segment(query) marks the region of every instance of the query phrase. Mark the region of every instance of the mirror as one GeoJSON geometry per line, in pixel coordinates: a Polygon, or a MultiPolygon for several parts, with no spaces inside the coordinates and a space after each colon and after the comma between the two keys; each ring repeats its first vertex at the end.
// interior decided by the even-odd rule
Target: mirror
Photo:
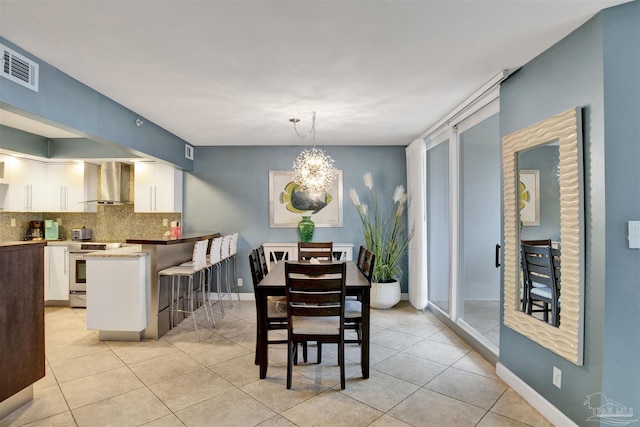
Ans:
{"type": "MultiPolygon", "coordinates": [[[[582,182],[582,129],[580,108],[575,108],[503,137],[504,257],[504,321],[505,325],[577,365],[582,365],[583,357],[584,253],[583,249],[584,233],[582,182]],[[537,153],[533,150],[557,145],[558,150],[559,214],[559,230],[558,241],[561,246],[561,296],[560,324],[556,327],[541,321],[523,312],[521,304],[521,283],[520,240],[533,238],[533,227],[524,226],[531,218],[531,213],[523,213],[522,233],[520,225],[520,175],[525,170],[527,158],[537,153]]],[[[541,178],[535,201],[540,202],[539,192],[549,190],[541,188],[545,182],[541,178]]],[[[545,222],[542,209],[537,214],[541,225],[545,222]]],[[[546,234],[544,238],[554,238],[549,229],[540,231],[546,234]]],[[[543,227],[552,227],[551,221],[543,227]]]]}

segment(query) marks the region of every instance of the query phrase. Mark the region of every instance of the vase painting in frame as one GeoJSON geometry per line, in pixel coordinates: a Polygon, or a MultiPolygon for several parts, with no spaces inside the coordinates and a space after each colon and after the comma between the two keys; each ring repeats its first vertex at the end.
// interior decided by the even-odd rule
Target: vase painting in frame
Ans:
{"type": "Polygon", "coordinates": [[[331,189],[318,194],[310,194],[299,191],[299,187],[293,182],[293,171],[269,171],[269,201],[270,219],[269,224],[270,228],[297,228],[302,216],[310,216],[316,227],[343,227],[342,212],[343,193],[342,186],[342,171],[338,170],[331,189]]]}

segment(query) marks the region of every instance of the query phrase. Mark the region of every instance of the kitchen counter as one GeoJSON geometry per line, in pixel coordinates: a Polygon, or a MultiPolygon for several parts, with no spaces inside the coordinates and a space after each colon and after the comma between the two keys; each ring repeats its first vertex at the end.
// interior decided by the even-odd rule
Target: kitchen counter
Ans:
{"type": "Polygon", "coordinates": [[[88,259],[89,258],[137,258],[149,256],[147,252],[143,252],[142,245],[138,244],[130,244],[130,245],[116,249],[112,249],[103,251],[98,251],[85,254],[84,257],[88,259]]]}
{"type": "Polygon", "coordinates": [[[171,245],[175,244],[195,242],[199,240],[210,239],[220,236],[220,233],[193,232],[191,233],[186,233],[180,238],[162,237],[155,239],[149,239],[137,238],[127,239],[126,243],[149,245],[171,245]]]}
{"type": "Polygon", "coordinates": [[[44,240],[31,240],[29,241],[10,241],[0,242],[0,247],[16,246],[25,245],[30,245],[45,244],[48,242],[44,240]]]}

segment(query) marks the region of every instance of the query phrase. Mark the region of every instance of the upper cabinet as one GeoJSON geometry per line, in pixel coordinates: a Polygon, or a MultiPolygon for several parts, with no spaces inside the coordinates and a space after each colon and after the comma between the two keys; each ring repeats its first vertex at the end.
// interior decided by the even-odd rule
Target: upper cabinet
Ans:
{"type": "Polygon", "coordinates": [[[96,212],[98,206],[94,203],[86,203],[87,200],[95,200],[97,197],[97,165],[90,164],[82,162],[70,162],[72,163],[50,164],[47,165],[47,212],[96,212]]]}
{"type": "Polygon", "coordinates": [[[45,210],[46,202],[46,165],[43,163],[25,159],[21,159],[7,156],[3,159],[5,179],[7,183],[5,188],[0,194],[0,207],[3,211],[20,212],[41,212],[45,210]]]}
{"type": "Polygon", "coordinates": [[[0,184],[0,211],[11,212],[96,212],[96,204],[83,203],[89,200],[95,200],[97,196],[97,165],[80,162],[58,163],[48,163],[8,156],[0,156],[0,162],[4,164],[3,179],[4,183],[0,184]]]}
{"type": "Polygon", "coordinates": [[[171,212],[182,213],[182,200],[183,172],[171,166],[160,163],[152,162],[136,162],[134,168],[134,211],[139,213],[158,212],[171,212]]]}

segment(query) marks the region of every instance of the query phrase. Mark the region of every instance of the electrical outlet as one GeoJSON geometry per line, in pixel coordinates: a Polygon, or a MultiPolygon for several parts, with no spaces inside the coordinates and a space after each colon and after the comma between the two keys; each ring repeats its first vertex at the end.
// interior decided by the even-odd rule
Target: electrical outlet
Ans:
{"type": "Polygon", "coordinates": [[[168,226],[168,219],[166,218],[164,218],[162,224],[164,227],[168,226]]]}
{"type": "Polygon", "coordinates": [[[15,218],[11,218],[10,223],[11,227],[15,227],[16,226],[16,222],[15,218]]]}
{"type": "Polygon", "coordinates": [[[60,218],[56,218],[56,223],[57,221],[59,227],[60,226],[62,225],[62,219],[60,218]]]}
{"type": "Polygon", "coordinates": [[[238,287],[242,287],[243,285],[243,280],[242,278],[238,278],[237,281],[237,285],[238,287]]]}
{"type": "Polygon", "coordinates": [[[561,389],[562,371],[558,368],[554,366],[553,369],[553,383],[557,388],[561,389]]]}

